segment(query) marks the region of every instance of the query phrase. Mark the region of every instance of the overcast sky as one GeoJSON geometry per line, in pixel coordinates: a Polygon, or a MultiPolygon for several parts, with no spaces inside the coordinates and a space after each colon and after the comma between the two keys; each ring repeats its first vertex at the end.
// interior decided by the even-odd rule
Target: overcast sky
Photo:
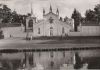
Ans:
{"type": "MultiPolygon", "coordinates": [[[[32,4],[34,13],[36,17],[41,18],[42,18],[42,13],[43,7],[46,11],[46,13],[48,13],[50,5],[51,3],[54,13],[55,13],[57,8],[58,8],[60,12],[60,16],[65,17],[66,16],[71,17],[71,15],[75,7],[79,12],[80,10],[80,12],[82,15],[83,17],[85,12],[87,9],[92,9],[96,6],[95,5],[100,3],[100,0],[6,0],[6,2],[5,2],[8,6],[9,7],[13,10],[15,9],[17,12],[17,13],[21,14],[25,14],[30,13],[31,7],[31,2],[32,4]]],[[[0,0],[1,3],[4,3],[4,0],[0,0]]]]}

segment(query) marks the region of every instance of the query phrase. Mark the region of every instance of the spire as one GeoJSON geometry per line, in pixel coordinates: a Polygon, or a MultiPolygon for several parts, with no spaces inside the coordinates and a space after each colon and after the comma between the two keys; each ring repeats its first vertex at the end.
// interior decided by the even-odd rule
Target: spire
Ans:
{"type": "Polygon", "coordinates": [[[33,14],[32,3],[31,4],[31,17],[33,14]]]}
{"type": "Polygon", "coordinates": [[[50,4],[50,12],[52,12],[52,8],[50,4]]]}
{"type": "Polygon", "coordinates": [[[31,4],[31,17],[35,17],[34,13],[33,13],[32,2],[31,4]]]}
{"type": "Polygon", "coordinates": [[[57,7],[57,9],[56,13],[59,17],[59,11],[57,7]]]}

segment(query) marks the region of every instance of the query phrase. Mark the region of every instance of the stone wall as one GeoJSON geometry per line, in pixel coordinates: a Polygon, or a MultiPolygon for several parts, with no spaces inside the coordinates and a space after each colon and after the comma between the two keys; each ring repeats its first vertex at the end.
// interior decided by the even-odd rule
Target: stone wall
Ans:
{"type": "Polygon", "coordinates": [[[77,32],[69,32],[68,35],[71,36],[100,36],[100,26],[80,26],[79,25],[78,30],[77,32]]]}
{"type": "Polygon", "coordinates": [[[26,33],[24,31],[24,27],[6,27],[2,28],[4,36],[4,38],[17,37],[23,37],[21,38],[26,37],[26,33]]]}

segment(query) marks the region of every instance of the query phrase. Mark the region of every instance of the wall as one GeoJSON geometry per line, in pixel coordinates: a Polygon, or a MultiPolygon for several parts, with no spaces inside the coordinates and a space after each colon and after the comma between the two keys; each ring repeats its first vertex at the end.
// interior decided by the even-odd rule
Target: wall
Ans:
{"type": "Polygon", "coordinates": [[[78,32],[69,32],[68,35],[71,36],[100,36],[100,26],[79,26],[78,28],[78,32]]]}
{"type": "Polygon", "coordinates": [[[3,29],[2,27],[3,33],[5,38],[9,38],[11,34],[12,37],[26,37],[26,33],[24,31],[24,27],[4,27],[3,29]]]}

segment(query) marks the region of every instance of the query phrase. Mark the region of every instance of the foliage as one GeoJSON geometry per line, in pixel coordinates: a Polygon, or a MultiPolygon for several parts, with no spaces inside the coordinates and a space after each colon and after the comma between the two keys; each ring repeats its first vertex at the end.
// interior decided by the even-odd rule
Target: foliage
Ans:
{"type": "Polygon", "coordinates": [[[89,9],[90,10],[87,10],[85,14],[86,18],[84,18],[88,21],[95,21],[95,12],[93,10],[89,9]]]}
{"type": "Polygon", "coordinates": [[[80,12],[79,14],[79,10],[78,12],[75,8],[72,15],[72,17],[74,20],[74,26],[75,26],[74,30],[77,31],[77,25],[78,27],[80,23],[82,18],[80,12]]]}
{"type": "Polygon", "coordinates": [[[92,10],[90,9],[86,11],[85,15],[85,19],[86,21],[90,21],[100,23],[100,4],[97,4],[94,9],[95,10],[92,10]]]}
{"type": "Polygon", "coordinates": [[[100,21],[100,4],[97,4],[94,9],[94,10],[96,17],[98,24],[100,21]]]}

